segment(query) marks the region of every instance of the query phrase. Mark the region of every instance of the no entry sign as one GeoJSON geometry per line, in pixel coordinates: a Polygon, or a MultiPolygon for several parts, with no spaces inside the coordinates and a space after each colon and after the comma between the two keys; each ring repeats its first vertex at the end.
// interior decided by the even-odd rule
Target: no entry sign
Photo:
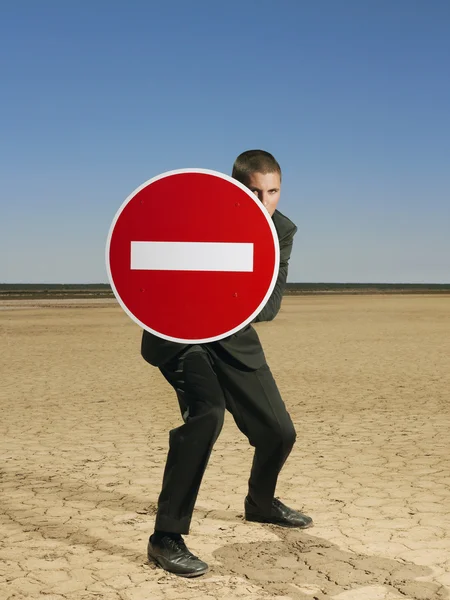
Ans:
{"type": "Polygon", "coordinates": [[[116,213],[109,232],[106,248],[106,263],[109,280],[115,295],[123,309],[138,325],[161,338],[182,343],[203,343],[218,340],[236,332],[252,321],[264,306],[274,287],[279,267],[279,248],[277,234],[271,218],[256,196],[236,180],[219,172],[201,169],[184,169],[164,173],[144,183],[129,196],[116,213]]]}

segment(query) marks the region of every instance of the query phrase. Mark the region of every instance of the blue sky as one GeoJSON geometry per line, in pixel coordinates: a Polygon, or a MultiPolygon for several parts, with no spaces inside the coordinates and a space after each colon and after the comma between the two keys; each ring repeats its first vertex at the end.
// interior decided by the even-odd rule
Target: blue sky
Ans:
{"type": "Polygon", "coordinates": [[[450,282],[450,3],[446,0],[278,0],[177,1],[53,0],[13,0],[0,6],[1,94],[0,282],[107,282],[103,253],[110,223],[123,200],[144,181],[167,170],[196,167],[230,173],[235,156],[248,148],[263,148],[275,154],[284,172],[280,209],[299,226],[290,267],[289,281],[366,282],[450,282]]]}

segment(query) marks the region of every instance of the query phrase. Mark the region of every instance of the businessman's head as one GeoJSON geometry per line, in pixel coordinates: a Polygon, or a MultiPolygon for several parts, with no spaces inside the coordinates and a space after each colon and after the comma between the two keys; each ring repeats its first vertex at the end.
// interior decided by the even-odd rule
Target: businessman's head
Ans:
{"type": "Polygon", "coordinates": [[[237,157],[233,166],[232,177],[239,181],[247,187],[257,196],[271,216],[275,211],[280,197],[281,185],[281,169],[279,164],[271,154],[262,150],[250,150],[244,152],[237,157]]]}

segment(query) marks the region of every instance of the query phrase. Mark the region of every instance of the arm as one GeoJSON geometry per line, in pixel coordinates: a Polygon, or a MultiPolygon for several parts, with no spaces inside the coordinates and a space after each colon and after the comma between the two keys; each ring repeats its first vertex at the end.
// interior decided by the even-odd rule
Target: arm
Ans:
{"type": "Polygon", "coordinates": [[[293,244],[293,238],[297,229],[296,227],[293,232],[284,240],[280,241],[280,265],[278,275],[275,286],[266,304],[262,310],[252,322],[270,321],[274,319],[280,310],[283,295],[286,285],[288,270],[288,266],[293,244]]]}

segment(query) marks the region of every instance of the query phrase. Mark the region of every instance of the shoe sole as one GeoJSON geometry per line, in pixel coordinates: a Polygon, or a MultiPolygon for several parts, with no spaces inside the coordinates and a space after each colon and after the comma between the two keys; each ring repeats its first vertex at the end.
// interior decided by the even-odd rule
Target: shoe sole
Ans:
{"type": "Polygon", "coordinates": [[[275,522],[273,521],[256,518],[250,517],[245,517],[245,520],[251,522],[258,522],[256,523],[275,525],[281,527],[288,528],[305,529],[313,527],[314,523],[312,520],[309,524],[302,525],[298,525],[275,522]]]}
{"type": "Polygon", "coordinates": [[[161,561],[156,557],[148,555],[148,559],[149,563],[154,563],[161,568],[167,572],[181,577],[188,578],[192,578],[200,576],[205,574],[209,570],[209,566],[202,570],[190,573],[180,573],[172,570],[165,565],[163,561],[161,561]]]}

